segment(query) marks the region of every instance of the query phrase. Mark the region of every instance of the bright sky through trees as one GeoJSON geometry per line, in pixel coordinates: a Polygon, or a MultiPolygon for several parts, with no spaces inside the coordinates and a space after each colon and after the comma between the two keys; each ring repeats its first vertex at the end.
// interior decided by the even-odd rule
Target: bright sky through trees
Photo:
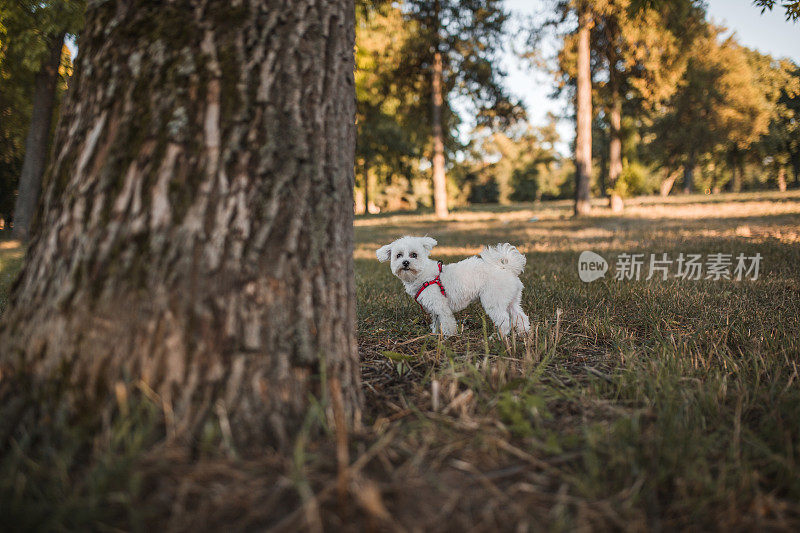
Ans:
{"type": "MultiPolygon", "coordinates": [[[[777,57],[788,57],[800,64],[800,24],[786,21],[782,7],[760,14],[760,9],[749,0],[707,0],[707,9],[710,21],[728,28],[726,35],[735,32],[738,41],[743,45],[777,57]]],[[[553,84],[552,77],[545,72],[532,70],[523,65],[515,55],[515,51],[508,47],[504,55],[504,68],[509,73],[505,81],[510,93],[521,98],[526,105],[529,119],[532,124],[545,125],[548,111],[560,117],[569,112],[569,103],[563,98],[552,98],[553,84]]],[[[527,18],[552,8],[549,0],[506,0],[506,4],[513,14],[511,19],[522,25],[527,18]]],[[[561,120],[558,130],[562,140],[557,149],[566,156],[569,152],[569,144],[574,136],[574,124],[568,120],[561,120]]],[[[458,131],[464,141],[469,136],[470,124],[465,122],[458,131]]],[[[453,106],[466,115],[468,107],[454,98],[453,106]]],[[[67,41],[73,56],[78,52],[74,42],[67,41]]],[[[557,49],[558,44],[550,42],[551,52],[557,49]]]]}
{"type": "MultiPolygon", "coordinates": [[[[735,32],[738,41],[743,45],[777,57],[788,57],[800,64],[800,24],[786,21],[782,9],[776,7],[772,12],[766,11],[762,16],[760,9],[747,0],[709,0],[707,4],[709,20],[716,24],[723,25],[731,30],[723,35],[727,36],[731,31],[735,32]]],[[[552,78],[543,72],[533,72],[520,63],[511,49],[507,49],[504,60],[509,75],[506,81],[512,94],[520,97],[526,105],[530,121],[535,124],[545,124],[548,111],[561,116],[568,110],[569,102],[563,99],[550,98],[553,88],[552,78]]],[[[521,22],[527,17],[533,16],[550,8],[551,3],[547,0],[506,0],[506,4],[517,16],[513,18],[521,22]]],[[[559,125],[559,132],[564,141],[558,148],[565,155],[569,153],[568,144],[574,136],[574,124],[563,119],[559,125]]]]}

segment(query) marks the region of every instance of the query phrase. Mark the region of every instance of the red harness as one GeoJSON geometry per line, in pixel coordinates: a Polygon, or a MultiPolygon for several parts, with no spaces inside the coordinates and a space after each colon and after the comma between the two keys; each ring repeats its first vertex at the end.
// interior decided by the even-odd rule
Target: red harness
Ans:
{"type": "Polygon", "coordinates": [[[447,297],[445,289],[440,279],[440,275],[442,271],[442,262],[440,261],[438,262],[439,274],[434,279],[423,283],[423,284],[417,292],[414,298],[417,302],[422,308],[422,304],[419,303],[418,298],[423,291],[428,287],[435,284],[438,285],[443,296],[447,297]]]}

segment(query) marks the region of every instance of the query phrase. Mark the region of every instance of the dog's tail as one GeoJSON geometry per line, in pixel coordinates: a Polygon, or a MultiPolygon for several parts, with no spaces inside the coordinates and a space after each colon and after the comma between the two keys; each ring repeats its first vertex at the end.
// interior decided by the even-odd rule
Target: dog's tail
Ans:
{"type": "Polygon", "coordinates": [[[526,264],[526,257],[518,251],[516,247],[508,243],[500,243],[496,245],[485,247],[479,256],[486,262],[506,270],[518,276],[522,273],[526,264]]]}

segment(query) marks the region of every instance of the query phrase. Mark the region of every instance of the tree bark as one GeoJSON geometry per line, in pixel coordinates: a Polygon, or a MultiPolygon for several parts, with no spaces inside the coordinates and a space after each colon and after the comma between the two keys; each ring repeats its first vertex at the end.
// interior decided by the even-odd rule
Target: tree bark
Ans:
{"type": "Polygon", "coordinates": [[[590,202],[591,154],[591,80],[589,51],[590,25],[591,17],[586,2],[580,2],[578,9],[578,46],[577,69],[576,108],[576,137],[575,144],[576,184],[574,214],[578,216],[589,214],[591,209],[590,202]]]}
{"type": "Polygon", "coordinates": [[[612,96],[613,101],[609,116],[610,128],[609,157],[609,173],[610,207],[613,212],[622,212],[624,207],[623,200],[617,189],[617,183],[622,171],[622,159],[621,124],[622,102],[618,92],[615,88],[612,96]]]}
{"type": "Polygon", "coordinates": [[[796,152],[791,154],[790,159],[793,171],[794,178],[794,182],[796,186],[800,185],[800,152],[796,152]]]}
{"type": "Polygon", "coordinates": [[[77,67],[56,138],[54,158],[46,179],[42,211],[20,280],[16,284],[0,335],[0,386],[17,379],[39,386],[55,382],[65,394],[65,405],[100,410],[105,424],[116,415],[112,393],[145,390],[155,393],[163,406],[167,433],[177,442],[190,442],[210,420],[225,418],[236,446],[287,448],[302,423],[312,394],[327,406],[331,389],[343,391],[338,401],[351,424],[358,422],[361,402],[356,346],[353,261],[354,113],[354,9],[352,0],[298,0],[276,3],[185,0],[162,5],[143,0],[122,0],[89,4],[77,67]]]}
{"type": "Polygon", "coordinates": [[[51,38],[48,48],[48,54],[35,77],[31,124],[26,140],[24,161],[19,180],[18,193],[15,204],[13,234],[14,238],[24,241],[28,240],[32,221],[35,215],[41,190],[42,178],[48,154],[48,143],[50,134],[65,33],[61,33],[51,38]]]}

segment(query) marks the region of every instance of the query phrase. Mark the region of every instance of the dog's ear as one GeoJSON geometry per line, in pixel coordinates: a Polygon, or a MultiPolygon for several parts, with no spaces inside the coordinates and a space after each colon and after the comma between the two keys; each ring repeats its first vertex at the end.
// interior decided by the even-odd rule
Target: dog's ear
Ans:
{"type": "Polygon", "coordinates": [[[436,240],[430,237],[423,237],[420,239],[423,247],[426,251],[430,252],[434,246],[435,247],[438,244],[436,240]]]}
{"type": "Polygon", "coordinates": [[[376,252],[377,259],[381,262],[387,262],[391,257],[391,250],[390,245],[385,245],[378,249],[376,252]]]}

